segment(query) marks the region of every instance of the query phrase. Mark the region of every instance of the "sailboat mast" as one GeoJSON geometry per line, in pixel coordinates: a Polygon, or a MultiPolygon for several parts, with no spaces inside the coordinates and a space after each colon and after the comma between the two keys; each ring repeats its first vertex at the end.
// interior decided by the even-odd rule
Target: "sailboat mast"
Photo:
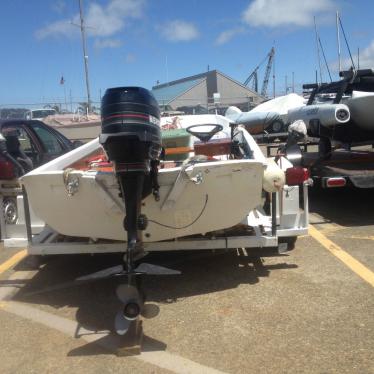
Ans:
{"type": "Polygon", "coordinates": [[[277,97],[276,96],[275,87],[275,56],[274,54],[273,61],[273,98],[277,97]]]}
{"type": "Polygon", "coordinates": [[[339,19],[339,13],[337,10],[336,15],[336,20],[337,38],[338,52],[339,70],[339,74],[341,71],[341,47],[340,42],[339,19]]]}
{"type": "Polygon", "coordinates": [[[79,0],[80,18],[80,25],[82,41],[83,53],[84,58],[85,74],[86,83],[87,99],[87,109],[89,113],[91,110],[91,104],[90,87],[89,83],[88,64],[88,58],[86,45],[85,30],[83,14],[82,0],[79,0]]]}
{"type": "Polygon", "coordinates": [[[314,16],[314,20],[315,34],[316,40],[317,56],[319,68],[320,79],[320,83],[322,83],[322,71],[321,64],[320,53],[318,41],[318,33],[317,31],[316,20],[314,16]]]}

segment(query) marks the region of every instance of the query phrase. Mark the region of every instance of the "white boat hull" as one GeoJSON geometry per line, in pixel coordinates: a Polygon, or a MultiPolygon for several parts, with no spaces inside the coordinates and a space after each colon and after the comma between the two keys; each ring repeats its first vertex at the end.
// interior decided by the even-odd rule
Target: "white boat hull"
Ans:
{"type": "MultiPolygon", "coordinates": [[[[143,240],[147,242],[158,241],[209,232],[234,226],[242,221],[250,211],[261,203],[262,182],[264,163],[253,160],[234,160],[199,163],[186,169],[187,174],[183,172],[179,175],[182,168],[164,169],[159,172],[160,198],[158,202],[151,195],[143,201],[142,211],[150,221],[147,228],[143,233],[143,240]]],[[[24,176],[22,181],[26,188],[30,200],[39,217],[55,230],[63,235],[120,240],[125,240],[125,233],[123,228],[124,206],[118,196],[118,184],[113,173],[74,171],[68,177],[78,179],[78,189],[73,195],[69,196],[63,180],[63,171],[29,174],[24,176]]]]}
{"type": "MultiPolygon", "coordinates": [[[[238,128],[236,136],[239,148],[236,152],[241,152],[241,159],[221,159],[222,155],[207,161],[197,156],[198,162],[186,160],[181,166],[174,163],[174,167],[168,169],[166,162],[159,172],[158,177],[160,200],[156,201],[152,194],[144,199],[141,210],[149,220],[148,226],[142,233],[144,242],[154,242],[210,232],[229,228],[238,224],[246,218],[250,211],[261,205],[263,188],[270,192],[277,190],[283,185],[284,172],[280,169],[275,172],[273,166],[268,163],[255,141],[244,128],[238,128]]],[[[96,139],[34,170],[22,177],[22,182],[26,188],[30,202],[38,216],[56,231],[67,236],[120,240],[126,239],[123,223],[125,212],[123,201],[118,197],[119,187],[116,178],[110,165],[97,166],[86,160],[102,159],[102,148],[96,139]]],[[[224,117],[217,115],[181,116],[179,126],[186,126],[190,124],[222,124],[224,129],[230,133],[229,121],[224,117]]]]}

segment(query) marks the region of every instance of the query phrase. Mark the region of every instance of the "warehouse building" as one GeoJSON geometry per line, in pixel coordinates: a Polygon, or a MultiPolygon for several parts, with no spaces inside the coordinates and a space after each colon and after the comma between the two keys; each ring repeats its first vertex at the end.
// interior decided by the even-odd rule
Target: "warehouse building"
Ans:
{"type": "Polygon", "coordinates": [[[162,110],[167,111],[182,111],[187,114],[197,114],[217,111],[219,113],[223,114],[227,107],[234,105],[244,111],[248,111],[263,101],[265,98],[237,81],[216,70],[212,70],[207,72],[152,87],[152,92],[156,98],[162,110]]]}

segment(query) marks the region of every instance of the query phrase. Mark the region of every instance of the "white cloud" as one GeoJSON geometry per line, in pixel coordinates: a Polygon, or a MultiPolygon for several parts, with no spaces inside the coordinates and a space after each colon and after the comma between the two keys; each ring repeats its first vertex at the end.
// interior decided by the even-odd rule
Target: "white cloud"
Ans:
{"type": "Polygon", "coordinates": [[[255,27],[265,26],[266,27],[293,26],[308,26],[313,24],[313,16],[317,16],[327,12],[332,12],[336,7],[333,0],[308,0],[304,1],[300,0],[255,0],[250,3],[247,9],[243,12],[242,17],[245,23],[255,27]]]}
{"type": "Polygon", "coordinates": [[[215,42],[216,45],[221,45],[225,44],[231,40],[231,39],[237,35],[242,33],[245,32],[245,28],[243,27],[238,27],[232,29],[226,30],[220,33],[216,39],[215,42]]]}
{"type": "Polygon", "coordinates": [[[185,41],[189,41],[195,39],[199,37],[199,32],[195,25],[189,22],[181,20],[173,20],[175,21],[170,21],[164,24],[160,27],[161,33],[166,39],[172,42],[185,41]]]}
{"type": "MultiPolygon", "coordinates": [[[[85,13],[85,24],[87,27],[87,34],[93,36],[107,37],[115,34],[122,30],[125,25],[127,19],[132,18],[139,18],[143,15],[145,0],[111,0],[105,7],[95,3],[91,3],[85,13]]],[[[78,13],[71,19],[59,20],[44,27],[36,31],[35,35],[37,38],[42,39],[53,36],[64,36],[69,37],[77,32],[76,28],[70,23],[79,24],[79,15],[78,13]]]]}
{"type": "Polygon", "coordinates": [[[96,39],[94,43],[94,47],[98,49],[111,48],[117,48],[121,46],[122,46],[122,42],[120,40],[116,39],[96,39]]]}
{"type": "MultiPolygon", "coordinates": [[[[374,40],[372,40],[370,44],[367,47],[362,50],[360,50],[359,61],[360,65],[360,69],[369,68],[374,69],[374,40]]],[[[352,65],[351,59],[349,57],[347,58],[342,59],[341,64],[342,70],[348,70],[352,65]]],[[[331,64],[333,70],[337,72],[339,70],[339,66],[338,61],[336,61],[331,64]]],[[[358,58],[357,53],[352,55],[353,60],[356,67],[357,69],[358,62],[358,58]]]]}
{"type": "Polygon", "coordinates": [[[52,36],[59,36],[64,35],[62,36],[70,37],[77,33],[77,28],[72,25],[72,22],[76,23],[79,19],[75,19],[71,21],[69,20],[63,20],[55,22],[43,28],[36,31],[35,36],[39,39],[43,39],[52,36]]]}

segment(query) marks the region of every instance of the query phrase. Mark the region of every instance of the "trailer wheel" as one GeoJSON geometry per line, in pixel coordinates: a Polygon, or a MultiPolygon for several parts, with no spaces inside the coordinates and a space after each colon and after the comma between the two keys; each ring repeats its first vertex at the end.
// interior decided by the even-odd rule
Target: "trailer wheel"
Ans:
{"type": "Polygon", "coordinates": [[[269,133],[278,133],[282,132],[283,128],[283,123],[281,121],[277,120],[275,120],[267,129],[269,133]]]}
{"type": "Polygon", "coordinates": [[[2,213],[6,224],[15,224],[18,218],[17,207],[17,203],[15,198],[9,197],[7,197],[3,199],[2,213]]]}

